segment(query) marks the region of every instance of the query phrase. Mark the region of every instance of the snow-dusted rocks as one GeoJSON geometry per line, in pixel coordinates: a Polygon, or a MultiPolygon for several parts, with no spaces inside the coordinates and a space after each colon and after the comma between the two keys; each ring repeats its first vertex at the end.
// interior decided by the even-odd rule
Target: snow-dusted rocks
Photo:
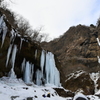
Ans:
{"type": "Polygon", "coordinates": [[[74,72],[76,73],[72,73],[67,76],[66,85],[66,89],[71,90],[73,92],[79,91],[84,93],[85,94],[94,94],[94,83],[90,77],[90,75],[86,72],[81,70],[79,71],[74,72]]]}
{"type": "Polygon", "coordinates": [[[82,93],[78,93],[74,96],[73,100],[88,100],[88,98],[84,95],[82,93]]]}

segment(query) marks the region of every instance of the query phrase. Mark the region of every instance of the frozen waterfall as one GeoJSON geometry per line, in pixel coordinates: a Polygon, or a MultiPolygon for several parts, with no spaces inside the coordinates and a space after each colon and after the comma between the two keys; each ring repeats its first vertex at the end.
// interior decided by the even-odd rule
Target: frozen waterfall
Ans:
{"type": "Polygon", "coordinates": [[[30,77],[31,73],[30,75],[30,69],[29,62],[26,62],[26,64],[24,76],[24,80],[26,83],[30,83],[30,79],[31,75],[30,77]]]}
{"type": "Polygon", "coordinates": [[[45,51],[43,49],[42,51],[40,63],[41,69],[43,74],[43,70],[45,62],[45,51]]]}
{"type": "MultiPolygon", "coordinates": [[[[1,47],[3,46],[5,39],[9,40],[10,38],[10,40],[7,45],[10,43],[7,54],[6,64],[6,68],[9,64],[9,68],[11,65],[11,69],[9,73],[9,77],[12,78],[16,78],[16,76],[14,70],[15,64],[16,66],[16,71],[18,66],[18,71],[21,69],[21,71],[22,69],[21,74],[23,74],[23,80],[26,81],[24,82],[28,84],[32,82],[33,82],[38,85],[51,84],[58,86],[60,86],[60,75],[55,63],[54,56],[51,52],[46,52],[48,51],[42,50],[42,52],[40,49],[35,50],[34,55],[32,55],[34,61],[32,61],[32,59],[28,57],[26,56],[28,55],[23,55],[22,53],[21,57],[20,54],[21,53],[24,51],[21,52],[22,45],[24,45],[23,41],[28,42],[28,40],[23,37],[23,39],[19,33],[18,35],[18,31],[11,26],[10,30],[7,26],[9,26],[9,24],[7,24],[5,20],[3,15],[1,15],[0,18],[0,29],[1,43],[1,47]],[[9,30],[7,37],[6,36],[7,32],[8,28],[9,30]],[[20,37],[20,43],[18,42],[17,44],[17,42],[20,37]],[[17,50],[21,50],[20,51],[19,53],[19,51],[17,52],[17,50]],[[18,59],[18,55],[20,58],[21,59],[18,59]],[[40,56],[40,51],[41,51],[41,55],[40,56]],[[17,58],[16,59],[16,55],[17,53],[17,58]],[[19,61],[18,63],[15,61],[19,61]],[[21,68],[19,68],[20,66],[21,68]]],[[[99,41],[98,38],[97,41],[99,41]]],[[[18,73],[19,74],[20,72],[18,73]]]]}
{"type": "Polygon", "coordinates": [[[30,84],[32,82],[34,70],[34,65],[30,63],[28,62],[30,61],[26,61],[24,57],[24,59],[22,65],[22,70],[24,75],[23,79],[24,78],[25,83],[30,84]]]}
{"type": "Polygon", "coordinates": [[[47,83],[52,84],[53,84],[57,86],[60,86],[60,77],[59,72],[56,67],[54,57],[54,55],[50,52],[49,51],[46,55],[46,64],[45,68],[46,78],[46,83],[49,84],[47,83]]]}
{"type": "Polygon", "coordinates": [[[40,68],[42,69],[38,69],[38,68],[36,69],[36,67],[34,64],[30,63],[28,62],[30,61],[26,61],[24,57],[24,59],[22,63],[22,71],[24,74],[24,80],[26,83],[30,83],[34,80],[36,84],[40,86],[40,85],[47,84],[52,84],[58,86],[60,86],[60,76],[59,72],[56,67],[55,63],[54,56],[51,52],[47,52],[44,50],[42,50],[40,60],[40,68]],[[34,66],[36,70],[35,71],[34,70],[34,66]],[[35,79],[32,78],[35,77],[35,79]]]}

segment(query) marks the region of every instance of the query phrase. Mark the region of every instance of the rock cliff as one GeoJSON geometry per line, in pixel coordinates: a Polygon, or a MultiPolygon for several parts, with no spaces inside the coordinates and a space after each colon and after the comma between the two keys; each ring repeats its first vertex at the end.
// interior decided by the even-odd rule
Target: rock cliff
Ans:
{"type": "Polygon", "coordinates": [[[3,13],[1,9],[0,14],[0,67],[0,77],[7,76],[8,76],[12,78],[18,77],[16,78],[22,78],[25,82],[27,84],[31,84],[29,83],[33,82],[38,85],[44,85],[49,83],[52,84],[59,86],[60,86],[60,75],[61,75],[58,70],[60,68],[60,64],[57,64],[57,60],[55,56],[50,52],[42,49],[42,48],[38,43],[34,41],[34,42],[27,37],[25,36],[20,35],[19,31],[11,24],[10,23],[9,19],[6,18],[9,17],[5,15],[8,13],[5,14],[3,10],[3,13]]]}
{"type": "Polygon", "coordinates": [[[90,74],[88,73],[96,72],[100,71],[100,64],[99,60],[100,52],[100,45],[99,41],[100,37],[100,26],[97,26],[97,27],[91,24],[90,26],[80,25],[74,26],[69,28],[69,30],[65,32],[62,36],[49,42],[48,43],[44,42],[41,44],[44,48],[51,51],[56,55],[62,66],[62,71],[64,74],[66,78],[64,79],[66,80],[68,75],[71,73],[76,73],[74,72],[79,71],[81,70],[86,71],[87,75],[83,75],[79,77],[81,78],[75,79],[74,80],[72,79],[68,80],[67,83],[65,81],[66,86],[64,87],[68,88],[73,91],[73,90],[75,91],[76,90],[81,87],[81,88],[85,88],[83,90],[88,94],[86,86],[89,82],[89,84],[88,88],[92,87],[93,88],[88,90],[90,91],[91,90],[93,94],[94,86],[95,85],[91,84],[92,81],[88,75],[90,74]],[[82,82],[81,81],[83,77],[86,78],[86,81],[82,82]],[[80,85],[78,84],[82,84],[85,86],[80,85]],[[89,78],[91,81],[91,82],[88,80],[89,78]],[[75,88],[73,87],[74,85],[75,83],[75,88]],[[76,87],[77,89],[75,89],[76,87]]]}

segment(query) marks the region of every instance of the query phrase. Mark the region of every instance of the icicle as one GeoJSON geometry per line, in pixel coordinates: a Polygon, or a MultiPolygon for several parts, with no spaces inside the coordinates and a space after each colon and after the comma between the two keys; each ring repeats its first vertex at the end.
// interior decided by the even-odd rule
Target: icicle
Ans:
{"type": "Polygon", "coordinates": [[[16,33],[17,34],[14,30],[13,28],[11,32],[10,43],[12,41],[13,43],[16,37],[16,33]]]}
{"type": "Polygon", "coordinates": [[[21,37],[20,49],[21,50],[23,39],[21,37]]]}
{"type": "Polygon", "coordinates": [[[7,55],[6,66],[7,67],[9,59],[11,52],[12,48],[12,44],[10,44],[7,55]]]}
{"type": "Polygon", "coordinates": [[[25,68],[26,63],[25,65],[26,62],[25,57],[24,59],[21,66],[21,71],[23,72],[25,68]]]}
{"type": "Polygon", "coordinates": [[[17,45],[14,45],[13,51],[12,54],[11,63],[13,69],[14,67],[16,57],[17,49],[17,45]]]}
{"type": "Polygon", "coordinates": [[[24,57],[24,59],[22,63],[22,70],[24,73],[24,80],[27,84],[32,82],[34,70],[34,64],[30,64],[28,60],[27,63],[24,57]],[[25,61],[26,63],[25,65],[25,61]]]}
{"type": "Polygon", "coordinates": [[[54,84],[55,79],[54,78],[56,77],[54,77],[56,73],[55,67],[55,63],[53,61],[53,56],[49,51],[50,61],[49,60],[50,68],[50,79],[49,79],[51,84],[54,84]]]}
{"type": "Polygon", "coordinates": [[[0,19],[0,26],[2,26],[3,20],[3,16],[1,16],[0,19]]]}
{"type": "Polygon", "coordinates": [[[42,50],[40,62],[40,64],[42,72],[43,74],[43,69],[45,61],[45,52],[46,51],[42,50]]]}
{"type": "Polygon", "coordinates": [[[3,46],[6,35],[7,31],[7,27],[3,19],[3,15],[0,22],[1,25],[0,25],[3,31],[2,38],[2,40],[1,49],[2,47],[3,46]]]}
{"type": "Polygon", "coordinates": [[[96,38],[99,46],[100,46],[100,43],[99,38],[96,38]]]}
{"type": "Polygon", "coordinates": [[[37,50],[35,50],[35,60],[37,57],[37,50]]]}
{"type": "Polygon", "coordinates": [[[99,56],[97,56],[98,60],[99,65],[100,64],[100,60],[99,56]]]}
{"type": "Polygon", "coordinates": [[[11,33],[10,41],[11,43],[12,39],[14,39],[14,30],[12,28],[11,33]]]}
{"type": "Polygon", "coordinates": [[[45,68],[46,78],[46,82],[48,85],[49,81],[49,67],[50,69],[49,64],[49,55],[50,54],[46,53],[46,63],[45,68]]]}
{"type": "Polygon", "coordinates": [[[54,83],[56,86],[60,86],[60,76],[59,72],[55,66],[55,70],[54,73],[55,71],[54,78],[54,83]]]}
{"type": "Polygon", "coordinates": [[[57,86],[60,86],[60,76],[59,72],[56,67],[55,63],[54,56],[51,52],[48,52],[46,55],[46,63],[45,67],[46,79],[46,83],[49,84],[47,83],[53,84],[57,86]]]}
{"type": "Polygon", "coordinates": [[[30,83],[31,80],[30,79],[31,75],[30,77],[31,73],[30,75],[30,67],[29,62],[26,62],[25,72],[24,76],[24,80],[26,83],[30,83]]]}
{"type": "Polygon", "coordinates": [[[11,63],[12,67],[10,72],[9,73],[9,77],[12,78],[16,78],[16,76],[14,70],[15,58],[16,58],[17,46],[15,44],[13,50],[12,54],[11,63]]]}

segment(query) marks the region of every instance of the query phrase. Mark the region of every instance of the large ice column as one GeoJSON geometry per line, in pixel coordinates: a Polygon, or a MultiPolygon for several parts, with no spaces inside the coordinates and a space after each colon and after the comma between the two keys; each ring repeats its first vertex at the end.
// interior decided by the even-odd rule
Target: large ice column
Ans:
{"type": "Polygon", "coordinates": [[[45,67],[46,79],[46,83],[49,84],[47,83],[53,84],[57,86],[60,86],[60,76],[59,72],[56,67],[55,63],[54,56],[51,52],[48,52],[46,55],[46,63],[45,67]]]}
{"type": "Polygon", "coordinates": [[[3,32],[2,37],[2,41],[1,48],[3,46],[6,35],[7,31],[7,27],[6,24],[3,19],[3,16],[1,16],[0,19],[0,34],[2,30],[3,32]]]}
{"type": "Polygon", "coordinates": [[[45,52],[46,51],[42,50],[40,62],[40,66],[43,74],[43,72],[45,61],[45,52]]]}
{"type": "Polygon", "coordinates": [[[16,57],[17,49],[17,45],[14,45],[12,53],[11,62],[12,68],[14,68],[15,61],[16,57]]]}
{"type": "Polygon", "coordinates": [[[12,48],[12,44],[9,45],[11,46],[9,46],[7,55],[6,66],[7,67],[9,60],[9,59],[11,52],[12,48]]]}
{"type": "Polygon", "coordinates": [[[23,60],[23,64],[22,64],[24,68],[24,79],[25,83],[27,83],[28,84],[32,82],[34,70],[34,65],[29,63],[29,61],[26,62],[26,65],[23,60]],[[24,65],[25,65],[25,66],[24,67],[24,65]]]}
{"type": "Polygon", "coordinates": [[[24,76],[24,80],[26,83],[30,83],[30,69],[29,62],[26,62],[26,64],[24,76]]]}
{"type": "Polygon", "coordinates": [[[50,66],[49,61],[50,57],[49,59],[49,53],[46,53],[46,63],[45,68],[46,78],[46,82],[48,85],[49,81],[49,76],[50,72],[49,74],[50,69],[49,71],[50,66]]]}
{"type": "Polygon", "coordinates": [[[10,72],[9,75],[10,78],[16,78],[16,76],[14,70],[15,61],[16,57],[17,49],[17,45],[14,45],[12,53],[11,62],[12,67],[10,72]]]}
{"type": "Polygon", "coordinates": [[[3,32],[2,39],[2,43],[1,48],[3,46],[6,35],[7,31],[7,27],[4,21],[2,25],[3,27],[3,32]]]}
{"type": "Polygon", "coordinates": [[[54,77],[55,81],[54,79],[54,83],[57,87],[58,86],[62,85],[60,83],[60,76],[59,72],[55,66],[55,70],[54,73],[55,71],[54,77]]]}

